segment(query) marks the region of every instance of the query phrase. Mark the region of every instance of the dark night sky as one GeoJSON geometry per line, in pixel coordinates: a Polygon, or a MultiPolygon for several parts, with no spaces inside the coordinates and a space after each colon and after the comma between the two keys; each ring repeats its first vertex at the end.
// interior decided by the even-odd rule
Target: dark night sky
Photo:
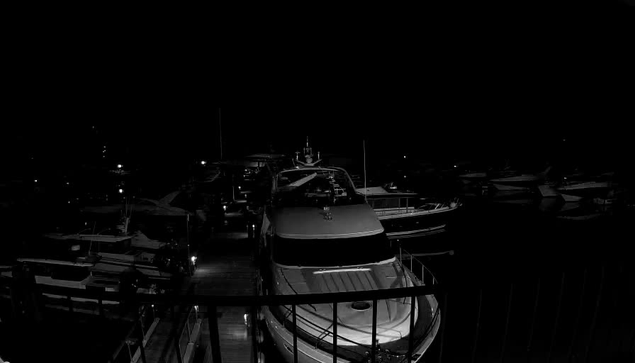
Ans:
{"type": "Polygon", "coordinates": [[[63,37],[37,31],[28,41],[18,40],[10,57],[14,66],[6,84],[8,110],[4,128],[11,141],[4,148],[20,145],[20,149],[71,150],[82,129],[94,124],[120,137],[124,145],[166,157],[170,155],[216,158],[218,151],[218,104],[222,105],[223,134],[226,156],[262,150],[270,140],[278,149],[290,144],[293,149],[300,147],[308,134],[320,150],[347,151],[346,143],[359,146],[365,137],[376,147],[425,149],[463,157],[482,149],[491,154],[500,149],[518,153],[542,152],[564,136],[577,141],[578,147],[625,153],[627,120],[633,120],[631,71],[624,25],[629,13],[606,2],[591,2],[599,7],[528,10],[523,18],[492,14],[482,17],[454,14],[446,23],[429,14],[413,23],[405,19],[367,19],[356,31],[353,22],[346,32],[313,30],[304,36],[290,28],[270,40],[257,31],[225,48],[199,34],[174,34],[146,29],[133,34],[105,29],[93,37],[73,28],[63,37]]]}

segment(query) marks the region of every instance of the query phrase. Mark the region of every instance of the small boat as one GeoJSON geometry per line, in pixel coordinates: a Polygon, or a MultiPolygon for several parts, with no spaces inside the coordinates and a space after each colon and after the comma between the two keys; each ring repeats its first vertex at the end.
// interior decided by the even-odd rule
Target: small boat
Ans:
{"type": "Polygon", "coordinates": [[[174,191],[158,200],[146,198],[138,198],[135,202],[130,205],[119,204],[96,206],[87,206],[81,209],[83,213],[102,214],[118,214],[125,210],[127,214],[132,212],[155,216],[173,216],[177,217],[181,216],[192,215],[190,211],[171,205],[175,198],[181,194],[181,191],[174,191]]]}
{"type": "Polygon", "coordinates": [[[444,202],[432,202],[413,192],[402,192],[395,190],[387,190],[382,187],[357,188],[357,192],[366,196],[368,202],[375,212],[390,239],[400,239],[425,236],[443,231],[461,205],[458,198],[444,202]]]}
{"type": "Polygon", "coordinates": [[[585,195],[597,193],[601,192],[610,188],[611,187],[610,182],[604,181],[600,182],[596,181],[589,181],[587,182],[569,182],[558,187],[557,186],[557,190],[562,193],[577,195],[585,195]]]}
{"type": "MultiPolygon", "coordinates": [[[[122,270],[112,274],[104,275],[94,267],[99,265],[98,258],[90,256],[89,257],[64,259],[28,257],[20,258],[16,260],[18,271],[27,278],[32,277],[36,285],[43,285],[82,290],[89,290],[107,292],[120,292],[123,288],[131,293],[155,293],[152,289],[139,287],[139,274],[128,280],[131,270],[122,270]]],[[[120,300],[101,300],[89,298],[71,297],[74,311],[91,314],[99,314],[100,303],[107,314],[117,316],[119,312],[118,308],[120,304],[120,300]]],[[[61,309],[69,309],[68,297],[44,292],[45,304],[48,308],[61,309]]],[[[2,276],[8,278],[20,278],[14,275],[16,268],[11,271],[1,271],[2,276]]]]}
{"type": "Polygon", "coordinates": [[[518,175],[499,178],[491,179],[490,182],[497,184],[503,184],[507,183],[514,184],[519,184],[534,183],[545,179],[547,175],[551,169],[551,165],[543,171],[539,173],[535,174],[524,174],[518,175]]]}
{"type": "MultiPolygon", "coordinates": [[[[161,260],[164,258],[155,252],[150,252],[137,249],[132,246],[133,236],[129,235],[76,234],[70,234],[50,233],[43,236],[47,239],[62,241],[66,241],[71,250],[84,254],[88,256],[93,255],[98,256],[100,265],[108,264],[128,268],[134,268],[140,272],[152,282],[167,282],[171,278],[172,273],[166,271],[167,266],[167,262],[161,260]],[[162,264],[166,268],[161,268],[162,264]]],[[[144,245],[149,247],[153,247],[156,245],[151,243],[149,239],[142,241],[139,240],[139,233],[135,235],[137,238],[137,246],[144,245]]]]}

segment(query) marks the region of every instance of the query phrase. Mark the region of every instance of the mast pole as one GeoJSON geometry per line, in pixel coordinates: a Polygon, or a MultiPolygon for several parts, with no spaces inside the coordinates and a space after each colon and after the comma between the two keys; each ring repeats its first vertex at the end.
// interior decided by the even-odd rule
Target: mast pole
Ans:
{"type": "Polygon", "coordinates": [[[222,136],[221,117],[221,110],[219,107],[218,111],[218,115],[219,131],[220,150],[220,159],[222,162],[223,157],[223,153],[222,136]]]}
{"type": "Polygon", "coordinates": [[[363,140],[363,163],[364,181],[364,193],[365,201],[367,201],[367,186],[366,167],[366,159],[365,144],[365,140],[363,140]]]}

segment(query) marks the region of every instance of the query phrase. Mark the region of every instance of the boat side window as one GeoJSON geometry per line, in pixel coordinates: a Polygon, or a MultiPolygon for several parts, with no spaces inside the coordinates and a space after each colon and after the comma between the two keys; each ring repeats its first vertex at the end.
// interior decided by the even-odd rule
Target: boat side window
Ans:
{"type": "Polygon", "coordinates": [[[400,198],[399,201],[399,207],[404,208],[411,206],[412,206],[412,203],[407,199],[409,198],[400,198]]]}
{"type": "Polygon", "coordinates": [[[400,199],[398,198],[386,198],[382,199],[378,199],[374,200],[373,208],[377,209],[388,208],[399,208],[400,206],[400,199]]]}
{"type": "Polygon", "coordinates": [[[385,199],[376,199],[378,200],[374,200],[372,206],[377,209],[386,208],[387,208],[387,200],[385,199]]]}
{"type": "Polygon", "coordinates": [[[37,263],[39,264],[34,264],[29,267],[31,267],[34,274],[38,276],[51,276],[51,270],[49,266],[45,264],[41,264],[37,263]]]}
{"type": "Polygon", "coordinates": [[[85,267],[71,266],[56,266],[52,272],[51,277],[54,279],[68,280],[75,281],[82,281],[90,275],[89,269],[85,267]]]}
{"type": "Polygon", "coordinates": [[[110,242],[100,242],[98,246],[99,246],[98,252],[109,253],[123,253],[127,252],[130,248],[130,238],[125,240],[112,243],[110,242]]]}
{"type": "Polygon", "coordinates": [[[298,266],[341,266],[365,264],[378,262],[393,258],[395,254],[385,233],[375,235],[350,238],[324,239],[293,239],[274,236],[275,243],[272,247],[272,257],[275,262],[285,265],[298,266]]]}

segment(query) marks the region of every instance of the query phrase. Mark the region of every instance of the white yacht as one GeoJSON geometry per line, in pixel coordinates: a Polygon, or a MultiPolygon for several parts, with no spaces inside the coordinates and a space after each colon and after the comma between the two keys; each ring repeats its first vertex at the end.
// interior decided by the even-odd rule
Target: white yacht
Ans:
{"type": "MultiPolygon", "coordinates": [[[[280,295],[379,290],[417,286],[423,284],[412,271],[408,270],[395,255],[382,225],[374,211],[355,190],[346,170],[336,168],[315,167],[315,162],[308,161],[301,167],[283,170],[274,176],[272,203],[264,211],[260,232],[261,290],[263,294],[280,295]]],[[[435,338],[441,319],[437,301],[432,294],[415,298],[414,319],[414,330],[410,331],[411,298],[378,300],[375,308],[372,301],[343,302],[337,304],[337,362],[367,362],[371,351],[373,307],[377,313],[376,318],[377,362],[401,362],[407,359],[410,335],[413,339],[412,362],[418,362],[435,338]]],[[[333,362],[333,304],[308,304],[296,306],[297,353],[299,362],[333,362]]],[[[263,318],[275,345],[286,361],[293,362],[293,320],[291,306],[263,306],[263,318]]]]}

